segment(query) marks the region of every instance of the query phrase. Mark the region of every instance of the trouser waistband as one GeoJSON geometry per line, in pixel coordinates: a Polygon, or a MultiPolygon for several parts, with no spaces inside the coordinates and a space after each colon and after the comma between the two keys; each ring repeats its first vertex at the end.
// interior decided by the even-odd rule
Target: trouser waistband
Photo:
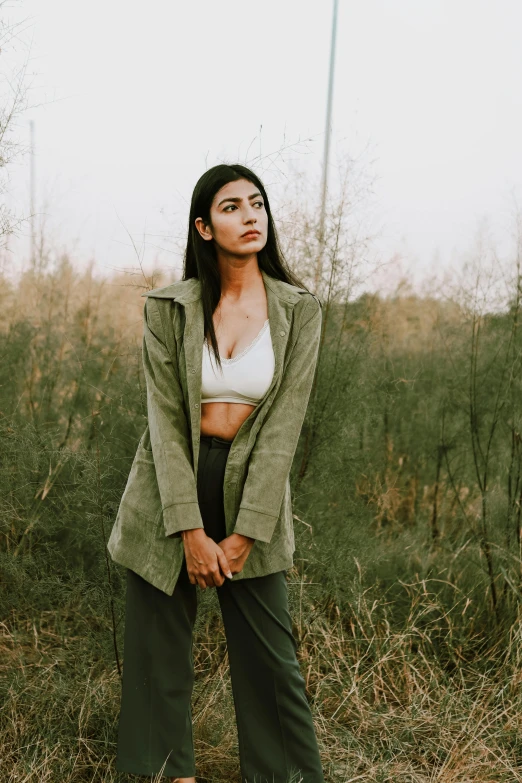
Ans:
{"type": "Polygon", "coordinates": [[[200,435],[200,440],[208,443],[211,447],[226,448],[230,448],[233,441],[229,441],[221,438],[217,436],[200,435]]]}

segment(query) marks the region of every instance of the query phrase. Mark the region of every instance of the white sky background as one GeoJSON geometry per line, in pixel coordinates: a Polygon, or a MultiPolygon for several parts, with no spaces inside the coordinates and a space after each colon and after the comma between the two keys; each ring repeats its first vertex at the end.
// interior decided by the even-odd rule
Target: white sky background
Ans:
{"type": "MultiPolygon", "coordinates": [[[[70,248],[80,264],[94,257],[99,269],[128,269],[138,264],[128,233],[139,246],[145,264],[181,270],[180,247],[185,236],[189,202],[194,184],[206,168],[225,159],[251,160],[290,145],[282,157],[263,160],[266,188],[288,176],[293,162],[319,179],[323,150],[333,2],[304,0],[266,0],[262,3],[201,0],[197,2],[102,0],[81,3],[65,0],[14,0],[3,16],[26,20],[16,53],[19,63],[28,56],[28,109],[17,120],[15,139],[29,146],[29,119],[35,122],[36,211],[44,213],[48,231],[56,237],[56,247],[70,248]]],[[[487,218],[497,245],[506,253],[513,252],[513,208],[522,197],[522,45],[522,2],[513,0],[339,0],[330,162],[335,176],[336,157],[344,152],[355,158],[366,149],[364,168],[374,178],[371,212],[381,235],[374,245],[383,262],[400,252],[406,259],[416,280],[438,268],[459,266],[464,251],[472,245],[481,219],[487,218]]],[[[26,153],[11,167],[9,207],[28,215],[30,155],[26,153]]],[[[10,264],[26,265],[29,255],[29,222],[18,240],[10,240],[10,264]]]]}

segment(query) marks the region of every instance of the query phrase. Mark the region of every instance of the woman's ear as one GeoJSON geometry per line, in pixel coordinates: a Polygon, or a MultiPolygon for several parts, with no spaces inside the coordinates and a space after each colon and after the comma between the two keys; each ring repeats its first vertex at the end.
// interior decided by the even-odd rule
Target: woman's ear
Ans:
{"type": "Polygon", "coordinates": [[[210,227],[205,224],[202,218],[199,217],[195,219],[195,223],[196,227],[202,238],[208,241],[214,238],[213,237],[210,227]]]}

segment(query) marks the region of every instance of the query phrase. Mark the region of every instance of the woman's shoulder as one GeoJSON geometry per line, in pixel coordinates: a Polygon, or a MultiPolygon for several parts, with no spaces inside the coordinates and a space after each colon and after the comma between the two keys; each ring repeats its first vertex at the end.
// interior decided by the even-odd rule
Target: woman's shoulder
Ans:
{"type": "Polygon", "coordinates": [[[319,297],[314,293],[310,291],[303,289],[298,290],[302,291],[309,307],[312,307],[311,302],[315,300],[316,306],[318,309],[322,308],[322,303],[319,297]]]}
{"type": "Polygon", "coordinates": [[[265,280],[269,279],[271,283],[276,285],[277,289],[280,293],[293,295],[298,294],[299,296],[299,304],[305,308],[313,306],[309,303],[314,300],[317,307],[322,307],[322,304],[318,296],[314,293],[305,288],[295,285],[291,283],[274,278],[265,276],[265,280]]]}
{"type": "Polygon", "coordinates": [[[168,285],[146,291],[140,296],[155,299],[169,299],[183,302],[188,301],[192,298],[198,298],[200,294],[200,280],[197,278],[191,278],[184,280],[176,281],[168,285]]]}
{"type": "Polygon", "coordinates": [[[319,297],[314,293],[305,289],[299,288],[295,289],[301,293],[301,310],[306,321],[310,320],[317,312],[322,313],[322,303],[319,297]]]}

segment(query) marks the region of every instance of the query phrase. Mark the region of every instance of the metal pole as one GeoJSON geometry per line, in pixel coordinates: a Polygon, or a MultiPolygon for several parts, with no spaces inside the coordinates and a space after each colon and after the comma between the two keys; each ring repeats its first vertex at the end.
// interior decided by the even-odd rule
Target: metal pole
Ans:
{"type": "Polygon", "coordinates": [[[324,241],[325,205],[326,201],[328,166],[331,130],[331,121],[335,57],[336,37],[338,6],[338,0],[334,0],[333,16],[331,38],[329,77],[327,105],[326,120],[324,153],[323,160],[322,185],[321,208],[319,228],[319,245],[315,279],[315,289],[318,290],[322,271],[322,260],[324,241]]]}
{"type": "Polygon", "coordinates": [[[30,254],[31,260],[31,265],[34,269],[36,261],[35,246],[34,206],[34,192],[35,188],[34,177],[34,124],[33,120],[30,120],[30,145],[31,149],[30,160],[30,214],[31,248],[30,254]]]}

